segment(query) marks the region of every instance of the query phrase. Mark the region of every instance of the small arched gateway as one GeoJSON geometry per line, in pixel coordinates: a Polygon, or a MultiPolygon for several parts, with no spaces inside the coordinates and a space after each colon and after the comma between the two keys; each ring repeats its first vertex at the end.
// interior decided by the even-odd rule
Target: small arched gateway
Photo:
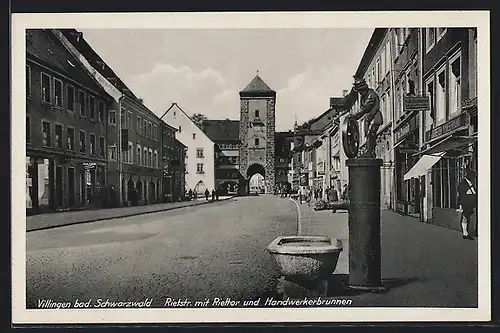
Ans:
{"type": "Polygon", "coordinates": [[[258,163],[253,163],[255,164],[250,165],[248,169],[247,168],[246,179],[248,184],[247,187],[248,194],[255,193],[266,193],[266,188],[265,169],[262,165],[258,163]]]}

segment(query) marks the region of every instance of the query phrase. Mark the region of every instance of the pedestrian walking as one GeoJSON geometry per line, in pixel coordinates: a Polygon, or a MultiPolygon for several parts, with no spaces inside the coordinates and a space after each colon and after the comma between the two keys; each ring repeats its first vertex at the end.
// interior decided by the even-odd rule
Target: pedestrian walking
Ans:
{"type": "Polygon", "coordinates": [[[190,202],[192,200],[193,196],[193,192],[190,188],[188,194],[188,195],[190,202]]]}
{"type": "Polygon", "coordinates": [[[477,206],[477,193],[476,189],[474,185],[475,179],[475,172],[470,169],[466,171],[466,174],[459,184],[458,189],[458,196],[459,210],[461,214],[460,222],[461,222],[462,235],[463,239],[471,240],[475,239],[469,234],[469,229],[471,217],[475,210],[477,206]]]}
{"type": "Polygon", "coordinates": [[[205,197],[208,202],[209,198],[210,193],[208,189],[206,189],[204,195],[205,193],[205,197]]]}
{"type": "Polygon", "coordinates": [[[215,201],[216,199],[216,193],[214,188],[212,191],[212,201],[215,201]]]}
{"type": "Polygon", "coordinates": [[[348,184],[344,184],[344,187],[341,197],[342,200],[348,200],[349,198],[349,186],[348,184]]]}
{"type": "Polygon", "coordinates": [[[216,199],[218,202],[219,198],[219,194],[221,190],[221,188],[218,188],[216,191],[215,196],[216,194],[216,199]]]}

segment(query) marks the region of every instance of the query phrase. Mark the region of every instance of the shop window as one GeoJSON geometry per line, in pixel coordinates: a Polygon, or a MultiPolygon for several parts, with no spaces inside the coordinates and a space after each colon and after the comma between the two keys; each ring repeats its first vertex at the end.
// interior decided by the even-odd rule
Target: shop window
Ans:
{"type": "Polygon", "coordinates": [[[459,56],[450,62],[449,75],[449,99],[450,107],[449,109],[451,114],[454,114],[460,112],[461,106],[461,60],[460,56],[459,56]]]}
{"type": "Polygon", "coordinates": [[[74,151],[75,149],[75,132],[74,128],[67,127],[67,149],[70,151],[74,151]]]}
{"type": "Polygon", "coordinates": [[[103,158],[105,157],[105,138],[103,137],[99,137],[99,156],[103,158]]]}
{"type": "Polygon", "coordinates": [[[31,96],[31,69],[29,65],[26,65],[26,96],[31,96]]]}
{"type": "Polygon", "coordinates": [[[66,97],[66,106],[67,110],[73,112],[75,108],[75,88],[71,85],[67,85],[66,88],[67,92],[66,97]]]}
{"type": "Polygon", "coordinates": [[[116,125],[116,111],[114,110],[109,110],[108,113],[108,124],[112,125],[116,125]]]}
{"type": "Polygon", "coordinates": [[[89,134],[89,148],[91,156],[96,154],[95,147],[96,149],[96,138],[94,134],[89,134]]]}
{"type": "Polygon", "coordinates": [[[56,124],[55,127],[55,148],[60,149],[62,149],[63,143],[63,126],[58,124],[56,124]]]}
{"type": "Polygon", "coordinates": [[[445,69],[443,68],[437,75],[436,99],[436,106],[435,119],[438,124],[446,119],[446,82],[445,69]]]}
{"type": "Polygon", "coordinates": [[[54,105],[57,107],[62,108],[63,106],[63,84],[61,80],[55,78],[53,79],[54,91],[54,105]]]}
{"type": "Polygon", "coordinates": [[[51,77],[47,74],[42,72],[41,75],[41,91],[42,103],[50,103],[51,101],[51,86],[50,81],[51,83],[51,77]]]}
{"type": "Polygon", "coordinates": [[[42,124],[43,139],[42,144],[45,147],[51,147],[51,126],[49,122],[43,121],[42,124]]]}

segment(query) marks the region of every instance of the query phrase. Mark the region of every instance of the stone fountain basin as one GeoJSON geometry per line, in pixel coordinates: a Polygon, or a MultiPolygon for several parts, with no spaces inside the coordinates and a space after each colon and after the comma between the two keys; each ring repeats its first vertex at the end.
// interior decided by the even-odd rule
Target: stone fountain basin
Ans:
{"type": "Polygon", "coordinates": [[[343,249],[342,242],[331,237],[323,236],[279,236],[268,247],[267,249],[273,257],[278,266],[280,273],[290,280],[303,281],[311,281],[326,280],[332,275],[336,268],[340,253],[343,249]]]}

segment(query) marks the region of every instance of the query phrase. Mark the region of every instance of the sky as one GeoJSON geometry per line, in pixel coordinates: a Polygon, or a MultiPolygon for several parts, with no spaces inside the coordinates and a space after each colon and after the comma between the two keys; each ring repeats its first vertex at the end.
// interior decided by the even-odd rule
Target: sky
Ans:
{"type": "Polygon", "coordinates": [[[374,29],[319,29],[308,28],[304,29],[124,29],[103,30],[81,29],[85,39],[132,91],[135,95],[144,100],[144,104],[160,117],[174,101],[188,114],[201,113],[212,119],[239,119],[239,92],[258,74],[276,93],[276,131],[292,130],[296,118],[299,124],[318,116],[328,109],[330,97],[341,96],[342,90],[351,88],[353,75],[357,68],[374,29]]]}

